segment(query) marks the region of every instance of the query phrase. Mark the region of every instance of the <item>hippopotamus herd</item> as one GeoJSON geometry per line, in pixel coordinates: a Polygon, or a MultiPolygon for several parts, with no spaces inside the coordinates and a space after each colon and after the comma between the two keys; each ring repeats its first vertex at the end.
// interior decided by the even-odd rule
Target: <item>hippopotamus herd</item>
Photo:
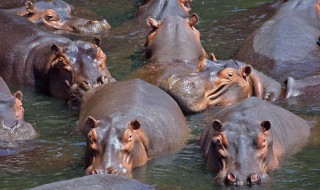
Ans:
{"type": "Polygon", "coordinates": [[[285,101],[294,97],[308,100],[311,105],[319,99],[320,79],[318,61],[320,48],[317,42],[320,28],[316,23],[320,8],[319,2],[315,0],[309,1],[298,0],[286,1],[272,18],[250,35],[233,59],[227,60],[217,60],[213,54],[208,55],[201,43],[200,32],[194,27],[199,21],[199,16],[191,11],[191,0],[145,0],[141,2],[134,19],[149,26],[144,45],[145,64],[136,71],[136,79],[115,81],[106,64],[107,56],[102,47],[103,40],[95,35],[108,35],[112,38],[112,29],[105,19],[98,21],[73,16],[73,6],[60,0],[52,1],[41,0],[37,2],[25,1],[9,2],[0,9],[0,33],[2,37],[0,51],[0,142],[9,142],[31,140],[40,135],[32,125],[24,120],[23,96],[21,90],[11,94],[10,86],[23,86],[29,88],[37,88],[47,95],[63,99],[69,106],[76,101],[78,112],[77,130],[83,135],[86,146],[84,153],[84,175],[94,175],[43,186],[35,189],[69,188],[74,189],[89,188],[83,181],[94,181],[98,188],[109,186],[116,189],[154,189],[154,187],[129,179],[133,170],[144,165],[150,160],[181,152],[190,137],[190,130],[185,116],[213,108],[217,108],[198,140],[208,170],[216,174],[216,183],[223,185],[254,185],[268,182],[270,178],[269,173],[279,168],[279,160],[286,156],[297,153],[307,142],[310,135],[310,127],[308,121],[276,104],[279,99],[285,101]],[[91,41],[76,38],[90,35],[91,41]],[[77,36],[70,38],[73,32],[77,36]]]}

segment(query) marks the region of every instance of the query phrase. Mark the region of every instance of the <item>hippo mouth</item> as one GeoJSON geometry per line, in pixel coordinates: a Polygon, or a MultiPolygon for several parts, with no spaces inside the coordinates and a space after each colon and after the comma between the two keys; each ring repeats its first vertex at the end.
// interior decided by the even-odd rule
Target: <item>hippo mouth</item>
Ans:
{"type": "Polygon", "coordinates": [[[228,86],[230,85],[226,84],[222,84],[220,85],[216,88],[213,89],[211,93],[210,93],[206,96],[209,102],[209,105],[213,106],[215,105],[219,105],[220,103],[220,99],[223,94],[229,89],[228,86]]]}

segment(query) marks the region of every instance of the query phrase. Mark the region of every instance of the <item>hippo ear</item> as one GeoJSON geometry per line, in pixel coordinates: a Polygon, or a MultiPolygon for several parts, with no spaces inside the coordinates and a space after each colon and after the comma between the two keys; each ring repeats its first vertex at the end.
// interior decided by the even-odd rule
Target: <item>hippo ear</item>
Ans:
{"type": "Polygon", "coordinates": [[[27,12],[31,13],[35,13],[36,11],[36,6],[30,1],[26,1],[25,4],[25,8],[27,12]]]}
{"type": "Polygon", "coordinates": [[[100,47],[101,41],[102,40],[98,37],[94,37],[92,41],[92,43],[98,46],[99,47],[100,47]]]}
{"type": "Polygon", "coordinates": [[[97,123],[98,121],[91,116],[88,116],[86,120],[86,125],[91,128],[96,128],[97,127],[97,123]]]}
{"type": "Polygon", "coordinates": [[[22,101],[23,95],[21,91],[18,91],[14,93],[13,96],[21,101],[22,101]]]}
{"type": "Polygon", "coordinates": [[[215,131],[219,132],[223,131],[222,130],[223,125],[220,120],[215,119],[214,121],[213,119],[212,127],[215,131]]]}
{"type": "Polygon", "coordinates": [[[251,73],[249,77],[250,77],[252,84],[253,91],[253,95],[261,99],[263,99],[264,93],[264,87],[262,82],[259,76],[256,72],[253,72],[253,68],[251,66],[251,73]]]}
{"type": "Polygon", "coordinates": [[[134,130],[140,129],[141,125],[139,121],[137,120],[133,120],[129,122],[130,129],[131,128],[134,130]]]}
{"type": "Polygon", "coordinates": [[[250,75],[252,71],[252,67],[249,65],[248,65],[243,68],[242,69],[242,76],[245,77],[249,76],[250,75]]]}
{"type": "Polygon", "coordinates": [[[197,14],[193,13],[191,17],[189,19],[189,25],[192,27],[196,25],[196,24],[199,20],[199,16],[197,14]]]}
{"type": "Polygon", "coordinates": [[[148,20],[148,24],[153,28],[158,28],[160,24],[160,21],[157,20],[153,18],[149,17],[148,20]]]}
{"type": "Polygon", "coordinates": [[[210,53],[209,57],[207,58],[212,61],[217,61],[217,59],[213,53],[210,53]]]}
{"type": "Polygon", "coordinates": [[[56,55],[59,55],[60,53],[60,49],[57,45],[53,44],[54,45],[50,45],[52,46],[50,47],[52,52],[56,55]]]}
{"type": "Polygon", "coordinates": [[[260,125],[262,128],[263,132],[267,131],[271,128],[271,124],[270,121],[263,121],[260,125]]]}

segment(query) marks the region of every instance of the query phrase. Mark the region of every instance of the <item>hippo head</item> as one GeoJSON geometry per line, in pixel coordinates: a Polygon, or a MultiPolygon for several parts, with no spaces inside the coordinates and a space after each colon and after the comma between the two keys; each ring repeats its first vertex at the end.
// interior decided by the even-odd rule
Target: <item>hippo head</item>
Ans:
{"type": "Polygon", "coordinates": [[[189,18],[183,18],[179,16],[171,16],[167,17],[162,20],[156,20],[152,18],[148,19],[149,24],[153,29],[148,33],[146,43],[146,51],[145,56],[150,62],[167,63],[177,62],[198,63],[206,57],[207,55],[201,44],[200,39],[200,34],[198,30],[193,26],[199,21],[198,15],[194,14],[189,18]]]}
{"type": "Polygon", "coordinates": [[[160,87],[174,98],[180,106],[184,112],[199,112],[204,110],[209,107],[212,107],[216,105],[230,105],[250,96],[256,95],[258,90],[261,89],[261,83],[252,72],[252,67],[248,65],[242,67],[234,64],[233,62],[220,61],[216,61],[214,66],[200,72],[183,75],[173,75],[165,79],[161,82],[160,87]]]}
{"type": "Polygon", "coordinates": [[[24,109],[22,103],[22,92],[18,91],[12,95],[8,96],[8,94],[6,94],[0,93],[0,140],[3,141],[7,141],[9,142],[17,140],[25,140],[33,138],[37,136],[37,134],[30,123],[24,121],[24,109]]]}
{"type": "Polygon", "coordinates": [[[47,75],[49,83],[48,86],[49,92],[54,96],[59,98],[66,99],[71,86],[85,81],[89,83],[94,83],[98,77],[103,76],[110,77],[110,74],[105,64],[106,60],[106,56],[103,52],[99,46],[100,44],[100,38],[94,38],[92,42],[93,43],[81,41],[71,41],[67,43],[60,47],[54,44],[51,46],[51,50],[53,53],[47,65],[47,75]]]}
{"type": "Polygon", "coordinates": [[[147,157],[148,141],[142,129],[141,123],[137,120],[133,120],[125,123],[117,118],[110,118],[98,121],[89,116],[86,121],[87,126],[90,130],[87,135],[87,143],[86,162],[87,168],[85,172],[87,174],[99,174],[103,173],[123,175],[129,175],[132,169],[133,168],[145,164],[148,159],[147,157]]]}
{"type": "Polygon", "coordinates": [[[207,165],[208,169],[214,172],[218,172],[216,179],[218,183],[230,185],[252,185],[266,182],[269,178],[267,172],[274,170],[278,167],[278,161],[273,151],[273,142],[270,130],[272,124],[268,121],[263,121],[260,123],[257,122],[256,126],[251,126],[246,123],[238,123],[227,122],[223,123],[219,120],[214,120],[210,128],[209,129],[210,131],[205,138],[202,135],[201,140],[208,141],[208,146],[204,149],[204,154],[207,159],[207,165]]]}
{"type": "Polygon", "coordinates": [[[104,33],[111,28],[109,24],[106,20],[94,21],[82,18],[74,17],[70,17],[70,12],[71,8],[67,9],[65,8],[63,9],[59,7],[53,6],[45,6],[39,7],[28,0],[25,5],[25,11],[19,11],[17,14],[26,18],[30,21],[39,25],[42,25],[50,29],[54,30],[63,31],[80,34],[87,34],[87,35],[104,33]]]}

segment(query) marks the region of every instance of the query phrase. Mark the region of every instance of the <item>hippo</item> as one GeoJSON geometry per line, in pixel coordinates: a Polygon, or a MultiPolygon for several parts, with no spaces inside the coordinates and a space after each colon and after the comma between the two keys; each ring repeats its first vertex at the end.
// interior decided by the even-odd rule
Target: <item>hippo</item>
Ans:
{"type": "Polygon", "coordinates": [[[279,81],[284,81],[289,76],[294,76],[298,79],[302,79],[308,77],[319,74],[320,68],[320,63],[319,45],[317,45],[318,38],[320,34],[319,21],[319,17],[320,5],[318,0],[292,0],[285,2],[273,17],[254,32],[245,40],[242,46],[234,58],[247,63],[253,66],[267,75],[279,81]]]}
{"type": "Polygon", "coordinates": [[[99,174],[97,175],[92,175],[80,177],[68,180],[61,181],[48,184],[33,188],[30,190],[53,190],[51,189],[59,190],[59,189],[63,190],[67,189],[72,190],[84,190],[91,189],[94,187],[95,190],[114,190],[112,189],[121,190],[152,190],[156,188],[133,179],[128,178],[128,177],[110,174],[109,175],[105,174],[99,174]]]}
{"type": "Polygon", "coordinates": [[[99,21],[95,20],[90,20],[73,16],[72,17],[70,13],[72,8],[66,3],[62,1],[46,2],[42,2],[33,3],[27,0],[24,7],[8,10],[8,12],[16,14],[22,17],[26,18],[30,21],[38,25],[42,26],[58,33],[70,33],[86,35],[90,35],[103,34],[107,32],[111,27],[107,21],[103,19],[99,21]]]}
{"type": "Polygon", "coordinates": [[[137,75],[141,77],[144,80],[155,85],[159,85],[162,79],[176,73],[184,73],[195,72],[199,63],[205,59],[207,55],[201,44],[199,31],[194,27],[200,18],[195,13],[191,17],[186,19],[179,16],[173,16],[167,17],[162,20],[158,20],[151,18],[147,19],[152,29],[147,35],[146,44],[145,57],[147,60],[147,64],[139,70],[137,75]]]}
{"type": "Polygon", "coordinates": [[[142,21],[144,21],[149,17],[151,17],[155,19],[163,19],[168,16],[179,16],[184,18],[188,17],[191,10],[190,6],[191,0],[147,0],[142,3],[136,13],[136,18],[137,18],[142,21]]]}
{"type": "Polygon", "coordinates": [[[8,83],[39,87],[53,96],[63,99],[67,98],[69,89],[72,85],[80,83],[84,81],[91,83],[95,82],[98,77],[102,76],[111,77],[111,76],[105,64],[106,60],[106,56],[99,46],[101,42],[100,38],[94,38],[92,42],[87,42],[79,40],[73,42],[68,38],[57,35],[51,33],[30,25],[28,21],[24,19],[0,10],[0,22],[2,27],[0,31],[0,36],[7,36],[1,40],[0,57],[0,76],[8,83]]]}
{"type": "Polygon", "coordinates": [[[148,160],[165,155],[175,153],[183,148],[190,133],[190,129],[186,126],[186,120],[180,108],[170,96],[160,89],[139,79],[132,79],[119,82],[108,83],[88,91],[84,96],[80,111],[78,126],[79,131],[86,137],[87,146],[85,156],[85,174],[98,174],[107,173],[131,176],[131,169],[144,165],[148,160]],[[155,113],[149,110],[157,110],[155,113]]]}
{"type": "Polygon", "coordinates": [[[38,134],[37,133],[32,126],[32,125],[24,120],[24,110],[22,102],[23,95],[21,91],[18,91],[12,94],[11,93],[7,85],[4,80],[0,76],[0,141],[2,146],[4,142],[12,142],[20,140],[26,140],[35,138],[38,134]]]}
{"type": "Polygon", "coordinates": [[[202,148],[208,170],[217,173],[216,180],[219,184],[236,185],[252,185],[267,182],[269,178],[268,173],[277,169],[279,164],[279,159],[298,152],[307,141],[310,134],[310,128],[305,120],[289,111],[260,99],[256,97],[250,97],[236,104],[224,108],[213,116],[213,120],[204,131],[200,139],[200,146],[202,148]]]}
{"type": "Polygon", "coordinates": [[[240,101],[251,96],[255,96],[262,99],[272,102],[281,99],[286,99],[294,97],[304,98],[316,100],[317,96],[316,93],[320,86],[320,75],[298,80],[288,77],[286,81],[282,84],[258,71],[251,66],[236,60],[207,60],[199,65],[199,72],[192,73],[183,75],[175,74],[162,80],[160,87],[174,98],[185,113],[191,113],[203,111],[209,107],[213,107],[217,105],[230,105],[240,101]]]}

